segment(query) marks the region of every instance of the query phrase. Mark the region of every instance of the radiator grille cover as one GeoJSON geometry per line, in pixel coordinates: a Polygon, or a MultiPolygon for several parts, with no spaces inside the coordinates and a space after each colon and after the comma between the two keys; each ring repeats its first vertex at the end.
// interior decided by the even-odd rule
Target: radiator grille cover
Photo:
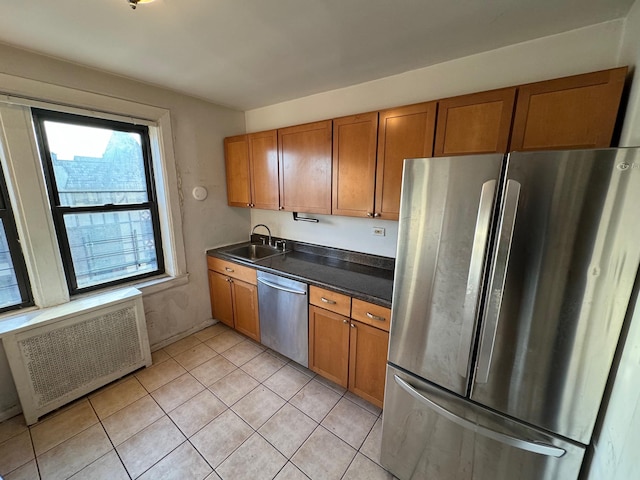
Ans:
{"type": "Polygon", "coordinates": [[[16,387],[25,419],[28,425],[35,423],[41,416],[142,367],[151,365],[151,356],[141,292],[132,286],[83,298],[67,303],[27,313],[23,319],[24,323],[12,332],[4,334],[1,339],[16,387]]]}
{"type": "Polygon", "coordinates": [[[135,308],[127,307],[79,323],[24,339],[18,342],[20,350],[30,377],[35,396],[34,401],[39,408],[91,383],[100,378],[136,365],[142,361],[142,353],[140,349],[135,308]]]}

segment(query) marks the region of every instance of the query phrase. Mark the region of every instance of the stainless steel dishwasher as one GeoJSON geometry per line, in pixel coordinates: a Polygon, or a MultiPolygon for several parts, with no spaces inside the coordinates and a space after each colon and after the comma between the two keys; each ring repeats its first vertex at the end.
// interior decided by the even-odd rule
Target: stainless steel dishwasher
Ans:
{"type": "Polygon", "coordinates": [[[258,270],[257,275],[261,343],[304,366],[308,367],[308,285],[304,283],[268,273],[258,270]]]}

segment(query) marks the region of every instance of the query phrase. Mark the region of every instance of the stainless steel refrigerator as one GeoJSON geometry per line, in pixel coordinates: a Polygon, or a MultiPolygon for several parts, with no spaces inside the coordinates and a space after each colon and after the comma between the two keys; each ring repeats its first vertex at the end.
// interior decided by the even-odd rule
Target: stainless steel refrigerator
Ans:
{"type": "Polygon", "coordinates": [[[640,151],[636,149],[589,150],[522,153],[405,160],[382,433],[382,464],[401,480],[570,480],[578,478],[586,448],[589,444],[636,277],[640,256],[640,151]]]}

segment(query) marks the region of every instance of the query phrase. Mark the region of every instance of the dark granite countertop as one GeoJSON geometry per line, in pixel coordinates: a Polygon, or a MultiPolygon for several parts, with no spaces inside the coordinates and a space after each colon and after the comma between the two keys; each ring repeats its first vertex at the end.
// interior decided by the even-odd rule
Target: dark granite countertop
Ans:
{"type": "Polygon", "coordinates": [[[393,258],[372,255],[287,240],[287,253],[267,258],[253,262],[225,255],[224,251],[251,243],[246,242],[208,250],[207,254],[256,268],[256,269],[290,278],[348,295],[369,302],[387,307],[391,306],[394,266],[395,262],[393,258]]]}

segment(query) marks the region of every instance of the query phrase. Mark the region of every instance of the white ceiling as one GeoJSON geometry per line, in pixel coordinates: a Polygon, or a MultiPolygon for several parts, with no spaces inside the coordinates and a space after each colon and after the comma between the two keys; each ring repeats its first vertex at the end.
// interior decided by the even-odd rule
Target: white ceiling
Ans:
{"type": "Polygon", "coordinates": [[[634,0],[159,0],[132,10],[124,0],[0,0],[0,42],[20,47],[193,95],[242,110],[247,110],[408,71],[452,59],[625,16],[634,0]]]}

